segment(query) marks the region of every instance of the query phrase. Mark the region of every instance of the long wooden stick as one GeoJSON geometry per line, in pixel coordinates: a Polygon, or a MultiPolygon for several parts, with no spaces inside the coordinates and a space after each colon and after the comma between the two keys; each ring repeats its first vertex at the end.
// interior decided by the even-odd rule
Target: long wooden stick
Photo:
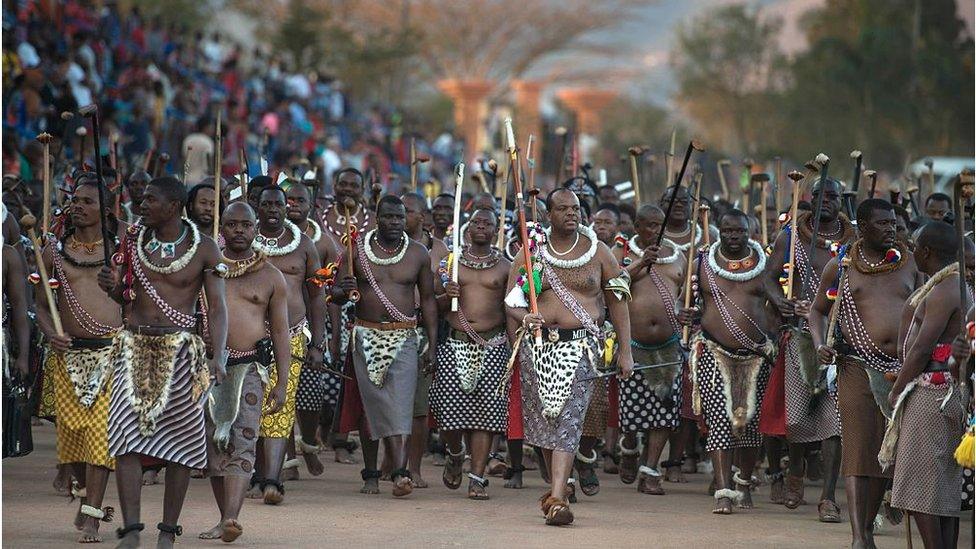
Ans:
{"type": "MultiPolygon", "coordinates": [[[[690,233],[690,245],[688,250],[687,265],[685,276],[684,299],[684,307],[688,309],[691,305],[692,281],[692,274],[694,270],[694,262],[697,251],[695,244],[698,226],[698,219],[701,201],[700,200],[701,184],[699,180],[695,190],[695,201],[691,220],[690,233]]],[[[686,348],[690,339],[690,326],[684,326],[682,329],[682,343],[686,348]]]]}
{"type": "Polygon", "coordinates": [[[767,194],[767,186],[765,181],[760,181],[761,189],[760,197],[761,199],[761,210],[760,214],[761,226],[761,232],[762,244],[764,248],[768,246],[769,242],[767,224],[768,215],[767,214],[767,203],[768,199],[767,194]]]}
{"type": "Polygon", "coordinates": [[[218,239],[220,223],[221,178],[222,170],[222,144],[221,127],[222,109],[218,108],[216,120],[215,132],[214,165],[214,189],[215,195],[214,200],[213,223],[213,239],[216,243],[218,239]]]}
{"type": "Polygon", "coordinates": [[[782,158],[778,156],[774,158],[774,168],[775,172],[774,176],[775,180],[774,202],[777,216],[781,212],[782,206],[782,193],[783,185],[782,162],[782,158]]]}
{"type": "Polygon", "coordinates": [[[242,196],[245,202],[247,201],[247,188],[249,175],[248,171],[248,167],[245,149],[242,147],[239,153],[240,175],[240,183],[242,192],[242,196]]]}
{"type": "Polygon", "coordinates": [[[675,200],[683,178],[686,171],[689,160],[693,150],[703,151],[705,149],[695,140],[691,140],[688,146],[676,181],[674,182],[672,194],[665,212],[665,218],[657,238],[656,243],[659,247],[662,242],[667,225],[669,221],[675,200]]]}
{"type": "Polygon", "coordinates": [[[702,204],[700,207],[701,224],[703,233],[703,243],[706,248],[711,245],[711,240],[709,218],[710,207],[706,204],[702,204]]]}
{"type": "Polygon", "coordinates": [[[504,177],[500,198],[500,209],[501,215],[499,221],[497,240],[496,247],[500,250],[505,250],[505,214],[507,207],[507,197],[509,184],[516,166],[510,161],[506,177],[504,177]]]}
{"type": "MultiPolygon", "coordinates": [[[[453,214],[452,237],[452,253],[451,278],[453,282],[457,283],[459,279],[459,260],[462,252],[461,245],[461,230],[460,219],[463,181],[465,165],[463,161],[458,164],[456,172],[455,201],[453,214]]],[[[451,308],[452,312],[457,312],[459,308],[459,298],[453,297],[451,303],[451,308]]]]}
{"type": "MultiPolygon", "coordinates": [[[[345,234],[348,271],[349,276],[355,277],[353,259],[354,234],[351,219],[351,203],[354,199],[348,198],[343,203],[346,215],[346,232],[345,234]]],[[[358,290],[352,290],[348,296],[349,301],[354,303],[359,301],[361,296],[358,290]]]]}
{"type": "Polygon", "coordinates": [[[670,147],[665,159],[666,167],[666,176],[665,189],[673,184],[674,170],[673,172],[675,155],[676,137],[676,128],[673,126],[670,139],[670,147]]]}
{"type": "Polygon", "coordinates": [[[630,163],[630,170],[633,190],[634,190],[635,209],[639,209],[641,203],[640,194],[640,184],[638,170],[638,161],[639,155],[635,149],[641,149],[638,147],[633,147],[628,150],[628,152],[630,163]]]}
{"type": "Polygon", "coordinates": [[[538,217],[537,208],[537,201],[536,196],[537,192],[535,186],[535,169],[536,165],[534,155],[534,143],[535,139],[534,135],[530,134],[528,140],[526,151],[526,156],[528,172],[528,193],[531,200],[531,214],[533,223],[537,222],[538,217]]]}
{"type": "Polygon", "coordinates": [[[788,261],[790,267],[788,271],[787,278],[786,298],[789,300],[793,298],[794,277],[796,270],[795,260],[798,237],[797,232],[797,216],[801,185],[800,182],[805,178],[800,172],[793,170],[786,176],[793,182],[792,195],[792,200],[790,212],[790,243],[788,261]]]}
{"type": "MultiPolygon", "coordinates": [[[[522,244],[521,248],[525,267],[529,292],[528,291],[529,311],[534,314],[538,314],[538,306],[536,296],[534,276],[524,208],[524,199],[521,178],[519,171],[518,153],[511,118],[506,118],[504,122],[510,146],[509,151],[511,162],[513,166],[513,180],[516,197],[516,206],[521,240],[522,244]]],[[[534,333],[535,343],[541,346],[541,329],[536,329],[534,333]]]]}
{"type": "Polygon", "coordinates": [[[50,134],[43,132],[37,136],[37,140],[43,144],[43,201],[42,234],[46,236],[49,232],[50,222],[51,196],[51,165],[50,145],[52,138],[50,134]]]}
{"type": "Polygon", "coordinates": [[[717,170],[723,199],[728,201],[730,196],[729,193],[728,184],[726,179],[726,175],[724,171],[724,167],[730,162],[724,159],[717,162],[717,170]]]}
{"type": "Polygon", "coordinates": [[[44,291],[56,333],[60,336],[64,335],[63,327],[60,315],[54,298],[54,294],[49,282],[48,274],[42,258],[42,247],[33,226],[36,221],[32,216],[28,219],[22,219],[22,224],[27,227],[28,235],[32,243],[38,272],[41,279],[39,284],[43,286],[44,291]]]}
{"type": "Polygon", "coordinates": [[[417,185],[417,168],[416,145],[416,139],[412,137],[410,144],[410,180],[411,192],[416,191],[417,185]]]}

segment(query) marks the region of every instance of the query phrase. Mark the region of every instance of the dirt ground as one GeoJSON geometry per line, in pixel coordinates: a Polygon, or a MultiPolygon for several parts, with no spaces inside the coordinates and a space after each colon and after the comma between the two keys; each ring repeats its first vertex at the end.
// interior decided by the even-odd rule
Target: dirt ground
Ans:
{"type": "MultiPolygon", "coordinates": [[[[286,484],[286,500],[278,508],[248,500],[240,516],[245,532],[235,545],[246,547],[319,547],[323,546],[378,547],[391,544],[400,547],[687,547],[690,543],[702,547],[849,547],[850,533],[843,490],[838,493],[845,522],[838,524],[819,524],[814,504],[793,511],[768,503],[768,486],[760,487],[755,499],[758,508],[723,517],[710,514],[712,499],[705,494],[709,479],[705,474],[690,475],[688,484],[666,484],[667,497],[637,494],[635,485],[623,485],[617,478],[601,474],[602,491],[592,499],[580,494],[581,502],[573,507],[577,522],[566,528],[545,527],[537,499],[545,489],[537,471],[526,471],[526,488],[519,491],[502,488],[503,480],[492,478],[489,488],[492,500],[484,502],[467,501],[464,490],[450,491],[440,483],[440,470],[426,461],[423,471],[432,488],[417,491],[406,500],[393,500],[389,483],[382,483],[382,496],[359,495],[361,465],[341,465],[333,462],[331,451],[320,455],[327,468],[324,476],[310,477],[302,466],[302,479],[286,484]]],[[[76,532],[70,524],[77,507],[50,487],[55,474],[54,428],[48,424],[35,428],[35,452],[27,457],[2,460],[2,542],[5,547],[75,547],[76,532]]],[[[192,479],[181,521],[185,532],[178,547],[219,547],[223,542],[198,540],[195,535],[215,524],[218,517],[208,480],[192,479]]],[[[143,521],[147,526],[142,543],[154,547],[156,523],[161,519],[162,485],[143,488],[143,521]]],[[[880,548],[905,547],[905,528],[885,524],[876,539],[880,548]]],[[[971,513],[963,522],[959,547],[973,547],[973,521],[971,513]]],[[[109,482],[105,504],[119,508],[114,475],[109,482]]],[[[106,545],[112,546],[112,533],[122,520],[119,512],[115,522],[106,525],[106,545]]],[[[807,499],[814,502],[820,487],[807,487],[807,499]]],[[[923,547],[913,524],[914,547],[923,547]]]]}

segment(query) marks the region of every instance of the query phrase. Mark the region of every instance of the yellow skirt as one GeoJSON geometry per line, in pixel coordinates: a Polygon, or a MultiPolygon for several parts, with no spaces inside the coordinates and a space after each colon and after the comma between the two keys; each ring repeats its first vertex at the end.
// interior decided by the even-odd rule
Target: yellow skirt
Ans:
{"type": "MultiPolygon", "coordinates": [[[[45,354],[43,366],[43,372],[41,393],[37,416],[43,418],[53,420],[56,415],[55,390],[54,371],[57,367],[57,362],[55,358],[55,351],[49,347],[45,347],[45,354]]],[[[60,367],[63,369],[63,362],[60,367]]]]}
{"type": "MultiPolygon", "coordinates": [[[[262,413],[260,436],[268,438],[287,438],[292,433],[296,412],[296,397],[302,365],[306,352],[306,342],[304,334],[300,333],[290,339],[290,350],[292,358],[289,369],[286,392],[286,402],[279,412],[272,414],[262,413]]],[[[277,382],[277,368],[274,366],[269,369],[269,382],[265,387],[264,398],[266,402],[271,391],[277,382]]]]}
{"type": "Polygon", "coordinates": [[[56,426],[58,459],[59,463],[84,463],[114,469],[116,460],[109,455],[108,444],[108,418],[112,380],[110,371],[106,376],[104,384],[91,406],[86,408],[80,404],[65,365],[62,353],[51,352],[46,372],[50,375],[45,379],[52,379],[54,403],[57,417],[56,426]]]}

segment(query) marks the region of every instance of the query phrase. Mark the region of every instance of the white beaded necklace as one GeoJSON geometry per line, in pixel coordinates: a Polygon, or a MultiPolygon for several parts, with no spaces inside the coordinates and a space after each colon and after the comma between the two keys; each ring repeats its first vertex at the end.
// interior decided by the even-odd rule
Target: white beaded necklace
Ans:
{"type": "MultiPolygon", "coordinates": [[[[661,244],[672,249],[672,254],[665,257],[659,257],[655,262],[655,264],[671,264],[677,261],[681,253],[679,245],[666,237],[664,237],[661,244]]],[[[628,247],[633,254],[641,258],[644,256],[644,252],[637,242],[637,235],[634,235],[628,242],[628,247]]]]}
{"type": "MultiPolygon", "coordinates": [[[[578,268],[592,260],[596,253],[598,240],[595,233],[592,228],[584,225],[579,225],[577,231],[577,242],[580,234],[588,238],[590,242],[590,246],[588,250],[577,259],[569,260],[560,259],[549,253],[551,246],[551,229],[546,229],[547,245],[542,247],[542,253],[546,262],[552,266],[564,269],[578,268]]],[[[575,241],[573,246],[575,249],[575,241]]]]}
{"type": "MultiPolygon", "coordinates": [[[[691,246],[691,242],[683,244],[679,244],[675,243],[674,246],[683,253],[688,251],[691,246]]],[[[696,231],[694,245],[697,247],[700,243],[702,239],[702,231],[696,231]]],[[[690,227],[689,230],[680,235],[675,236],[683,236],[689,232],[690,232],[690,227]]]]}
{"type": "Polygon", "coordinates": [[[284,222],[283,236],[285,228],[290,231],[292,239],[287,245],[279,247],[276,242],[282,237],[272,238],[266,237],[258,233],[252,243],[252,248],[271,257],[275,257],[287,255],[295,251],[300,243],[302,233],[296,224],[286,219],[284,222]]]}
{"type": "Polygon", "coordinates": [[[372,248],[372,238],[378,230],[374,228],[365,234],[364,250],[369,261],[377,265],[381,265],[385,266],[399,263],[405,255],[408,248],[409,239],[404,231],[402,235],[398,252],[392,258],[381,258],[376,255],[372,248]]]}
{"type": "Polygon", "coordinates": [[[313,219],[308,219],[308,224],[312,227],[313,231],[312,235],[310,237],[313,243],[317,243],[321,238],[322,234],[322,230],[319,224],[313,219]]]}
{"type": "Polygon", "coordinates": [[[763,272],[766,264],[766,257],[761,245],[751,238],[748,242],[752,254],[754,252],[758,257],[757,263],[752,269],[742,272],[735,272],[727,270],[719,266],[716,257],[721,242],[716,242],[712,244],[709,250],[708,257],[709,265],[713,272],[725,279],[735,281],[747,281],[754,278],[763,272]]]}
{"type": "Polygon", "coordinates": [[[182,218],[182,222],[189,227],[192,239],[189,249],[181,256],[166,266],[159,266],[152,263],[146,254],[144,248],[144,241],[148,228],[144,226],[140,227],[137,240],[137,254],[140,261],[150,270],[156,273],[163,274],[170,274],[178,272],[184,268],[191,262],[197,251],[201,239],[199,231],[195,223],[190,222],[186,218],[182,218]]]}

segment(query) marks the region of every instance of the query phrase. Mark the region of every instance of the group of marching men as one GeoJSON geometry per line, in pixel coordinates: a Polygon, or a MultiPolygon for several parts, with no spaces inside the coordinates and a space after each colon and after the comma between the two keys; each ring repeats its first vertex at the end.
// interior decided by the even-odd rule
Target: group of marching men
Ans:
{"type": "Polygon", "coordinates": [[[238,516],[248,491],[272,505],[283,501],[282,471],[297,416],[297,444],[312,474],[320,473],[320,413],[329,401],[336,410],[329,437],[337,451],[352,449],[343,436],[358,430],[364,458],[362,493],[378,494],[382,477],[400,498],[425,485],[419,474],[428,408],[447,448],[442,482],[456,490],[467,475],[467,497],[488,500],[487,464],[499,433],[508,439],[507,487],[521,488],[522,441],[538,449],[550,489],[540,499],[546,525],[570,525],[577,490],[595,496],[599,440],[617,447],[620,480],[647,494],[663,495],[662,481],[682,482],[698,431],[714,466],[714,514],[750,508],[765,442],[772,501],[794,509],[804,502],[804,466],[812,446],[824,456],[824,486],[817,505],[820,521],[840,522],[834,487],[843,472],[854,546],[873,547],[874,520],[884,497],[915,518],[927,547],[952,546],[958,533],[962,471],[952,455],[963,433],[968,403],[958,366],[968,363],[971,345],[958,329],[972,302],[960,302],[957,249],[963,246],[951,224],[932,219],[908,239],[898,232],[899,219],[889,201],[868,198],[857,206],[855,221],[841,213],[842,183],[823,177],[809,188],[815,209],[789,211],[761,246],[755,217],[733,207],[710,223],[686,186],[670,186],[657,204],[637,205],[633,235],[619,235],[621,210],[609,204],[595,208],[568,188],[559,188],[525,208],[528,254],[499,250],[499,212],[490,194],[469,200],[461,227],[448,226],[455,198],[446,194],[434,200],[435,227],[425,226],[428,200],[419,194],[385,195],[369,206],[362,173],[347,167],[333,175],[334,201],[322,205],[301,179],[254,178],[236,201],[204,184],[190,193],[176,177],[141,178],[128,223],[103,215],[95,174],[80,174],[64,204],[64,226],[36,241],[37,273],[28,273],[17,218],[3,210],[4,333],[22,352],[4,355],[16,372],[25,372],[31,280],[38,323],[50,348],[44,374],[55,395],[59,462],[73,465],[81,542],[100,541],[98,526],[115,512],[102,504],[108,473],[116,470],[122,517],[119,547],[137,547],[142,529],[139,500],[145,468],[165,464],[165,497],[158,542],[165,548],[183,532],[178,521],[192,469],[207,471],[220,514],[216,526],[199,537],[232,542],[244,532],[238,516]],[[660,459],[670,441],[670,460],[660,459]]]}

